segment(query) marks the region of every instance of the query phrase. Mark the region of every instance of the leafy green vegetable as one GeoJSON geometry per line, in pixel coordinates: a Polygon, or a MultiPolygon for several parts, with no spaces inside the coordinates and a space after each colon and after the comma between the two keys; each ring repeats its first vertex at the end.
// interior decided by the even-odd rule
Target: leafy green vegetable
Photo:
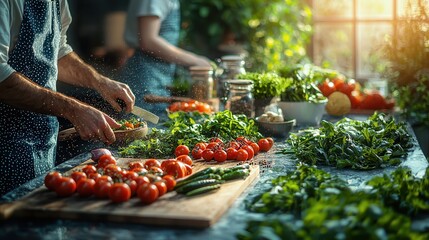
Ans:
{"type": "Polygon", "coordinates": [[[254,198],[247,206],[250,211],[264,213],[263,220],[252,220],[247,223],[246,231],[237,235],[238,239],[425,239],[429,237],[428,233],[415,232],[411,227],[410,214],[418,211],[410,212],[406,210],[407,216],[399,212],[397,203],[392,204],[392,198],[404,205],[408,205],[418,202],[425,202],[426,206],[421,204],[415,205],[416,209],[428,212],[427,205],[429,201],[427,184],[429,180],[429,170],[423,179],[412,179],[422,188],[403,189],[400,178],[405,176],[409,179],[412,178],[409,171],[402,169],[396,170],[390,177],[386,175],[381,178],[375,178],[369,181],[369,184],[379,186],[370,191],[362,190],[353,190],[342,180],[323,171],[301,163],[294,171],[278,177],[272,181],[270,189],[254,198]],[[409,199],[400,197],[396,199],[397,192],[410,190],[407,195],[415,197],[409,199]],[[381,191],[385,182],[390,183],[390,187],[381,191]]]}
{"type": "Polygon", "coordinates": [[[310,128],[291,134],[287,142],[289,146],[279,152],[287,154],[293,151],[299,161],[310,164],[334,166],[338,168],[349,168],[363,170],[381,168],[392,165],[396,165],[402,162],[400,158],[407,155],[407,149],[413,148],[412,139],[407,130],[404,122],[396,123],[394,119],[382,113],[375,113],[365,121],[352,120],[345,118],[335,123],[326,121],[322,121],[319,129],[310,128]]]}
{"type": "Polygon", "coordinates": [[[275,73],[261,73],[251,72],[249,73],[241,74],[236,77],[239,79],[245,79],[253,81],[253,88],[252,92],[255,99],[259,99],[272,98],[278,96],[291,84],[292,80],[291,78],[285,78],[281,77],[275,73]]]}
{"type": "Polygon", "coordinates": [[[126,147],[119,148],[119,153],[121,156],[134,157],[167,158],[173,156],[174,150],[178,145],[183,144],[192,147],[199,142],[205,142],[214,137],[218,137],[225,141],[228,141],[236,138],[242,136],[254,141],[262,137],[255,123],[252,119],[248,119],[245,115],[234,115],[229,110],[211,115],[196,113],[177,112],[170,115],[170,120],[165,125],[168,129],[160,129],[152,128],[152,132],[143,139],[133,141],[126,147]]]}

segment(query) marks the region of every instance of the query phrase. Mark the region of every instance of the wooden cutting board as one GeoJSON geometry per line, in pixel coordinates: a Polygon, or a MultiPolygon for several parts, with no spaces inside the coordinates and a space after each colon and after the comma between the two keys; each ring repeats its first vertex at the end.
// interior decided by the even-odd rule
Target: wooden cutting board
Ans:
{"type": "MultiPolygon", "coordinates": [[[[216,222],[229,208],[237,198],[259,175],[259,166],[252,165],[250,175],[245,179],[229,181],[223,184],[219,190],[201,195],[190,197],[186,197],[173,191],[166,194],[150,205],[144,205],[139,199],[135,197],[124,203],[114,203],[109,200],[101,200],[94,197],[84,198],[74,195],[70,197],[64,198],[57,197],[55,193],[42,186],[20,200],[5,208],[4,211],[9,211],[12,217],[35,218],[54,218],[82,220],[103,220],[126,223],[136,223],[169,226],[179,226],[195,228],[205,228],[210,226],[216,222]]],[[[211,166],[222,167],[229,167],[237,165],[237,161],[220,164],[214,163],[210,165],[204,162],[195,161],[193,169],[196,172],[211,166]]],[[[140,159],[120,158],[117,165],[126,166],[131,161],[145,161],[140,159]]],[[[76,168],[80,168],[87,163],[92,163],[91,159],[76,168]]]]}

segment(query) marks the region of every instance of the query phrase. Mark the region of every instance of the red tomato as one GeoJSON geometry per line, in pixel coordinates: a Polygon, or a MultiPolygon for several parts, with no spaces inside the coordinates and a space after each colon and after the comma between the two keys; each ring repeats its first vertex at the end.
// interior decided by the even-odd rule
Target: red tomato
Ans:
{"type": "Polygon", "coordinates": [[[112,182],[107,181],[103,180],[99,180],[101,177],[96,181],[94,188],[94,195],[98,198],[108,198],[109,196],[110,187],[112,186],[112,182]]]}
{"type": "Polygon", "coordinates": [[[236,160],[237,156],[237,154],[238,150],[234,148],[230,147],[231,148],[228,148],[226,152],[227,152],[227,159],[230,160],[236,160]]]}
{"type": "Polygon", "coordinates": [[[201,143],[197,143],[194,148],[198,148],[202,150],[205,150],[207,146],[207,144],[203,142],[199,142],[201,143]]]}
{"type": "Polygon", "coordinates": [[[229,143],[229,147],[233,148],[237,150],[240,149],[241,145],[236,141],[232,141],[229,143]]]}
{"type": "Polygon", "coordinates": [[[118,166],[114,164],[108,164],[104,169],[104,175],[105,175],[117,178],[121,178],[122,176],[122,169],[118,166]]]}
{"type": "Polygon", "coordinates": [[[222,162],[226,161],[227,157],[227,152],[221,149],[219,149],[214,152],[214,157],[215,161],[220,162],[222,162]]]}
{"type": "Polygon", "coordinates": [[[325,97],[327,97],[331,94],[337,90],[334,83],[332,82],[328,79],[327,78],[324,82],[318,85],[319,89],[325,97]]]}
{"type": "Polygon", "coordinates": [[[180,161],[187,164],[192,166],[193,162],[191,158],[192,157],[190,157],[187,155],[181,155],[177,157],[176,160],[179,161],[180,161]]]}
{"type": "Polygon", "coordinates": [[[55,190],[55,189],[59,182],[59,179],[62,178],[62,174],[61,173],[56,171],[51,171],[53,172],[50,172],[45,176],[44,181],[45,186],[50,190],[55,190]]]}
{"type": "Polygon", "coordinates": [[[214,153],[213,150],[212,150],[208,148],[202,152],[202,158],[207,161],[211,161],[214,157],[214,153]]]}
{"type": "Polygon", "coordinates": [[[139,186],[145,183],[150,183],[150,179],[148,177],[144,176],[140,176],[135,179],[135,180],[137,184],[137,186],[139,186]]]}
{"type": "Polygon", "coordinates": [[[260,149],[258,144],[253,142],[253,143],[250,144],[250,145],[253,149],[254,150],[254,154],[257,155],[258,154],[260,149]]]}
{"type": "Polygon", "coordinates": [[[144,168],[144,164],[141,162],[130,162],[128,165],[129,169],[132,170],[136,168],[144,168]]]}
{"type": "Polygon", "coordinates": [[[157,187],[159,193],[159,197],[163,196],[167,191],[168,189],[166,183],[163,181],[158,181],[153,184],[157,187]]]}
{"type": "Polygon", "coordinates": [[[127,184],[123,183],[114,183],[110,188],[109,193],[109,197],[112,201],[116,203],[125,202],[129,200],[131,196],[131,190],[129,186],[127,184]]]}
{"type": "Polygon", "coordinates": [[[338,89],[345,83],[345,80],[340,78],[335,78],[331,80],[334,84],[335,88],[338,89]]]}
{"type": "Polygon", "coordinates": [[[362,93],[354,89],[349,96],[349,97],[351,104],[351,108],[353,109],[358,109],[363,99],[362,93]]]}
{"type": "Polygon", "coordinates": [[[161,178],[165,181],[167,187],[167,191],[172,191],[176,185],[176,181],[174,177],[170,175],[165,175],[161,178]]]}
{"type": "Polygon", "coordinates": [[[192,174],[193,170],[192,171],[192,166],[185,163],[182,164],[185,166],[186,171],[185,176],[187,176],[191,174],[192,174]]]}
{"type": "Polygon", "coordinates": [[[246,144],[250,144],[250,142],[246,137],[240,136],[241,137],[237,137],[236,140],[240,145],[240,147],[246,144]]]}
{"type": "Polygon", "coordinates": [[[177,146],[174,153],[176,157],[183,155],[189,155],[190,151],[188,147],[185,145],[180,145],[178,146],[177,146]]]}
{"type": "Polygon", "coordinates": [[[104,155],[102,155],[99,159],[97,164],[97,168],[103,168],[110,164],[115,164],[115,166],[117,162],[116,160],[113,156],[106,154],[104,155]]]}
{"type": "Polygon", "coordinates": [[[136,181],[134,180],[128,180],[124,182],[130,187],[131,192],[131,196],[134,196],[136,194],[137,186],[138,186],[136,181]]]}
{"type": "Polygon", "coordinates": [[[76,183],[80,183],[78,182],[83,179],[83,180],[86,179],[87,179],[87,175],[83,172],[75,171],[76,172],[72,172],[70,176],[76,183]]]}
{"type": "Polygon", "coordinates": [[[236,160],[241,161],[246,161],[248,158],[248,153],[247,151],[243,149],[239,149],[237,152],[237,155],[236,160]]]}
{"type": "Polygon", "coordinates": [[[58,196],[63,197],[67,197],[72,195],[76,190],[76,182],[70,177],[62,177],[58,180],[58,184],[55,189],[55,190],[58,196]]]}
{"type": "Polygon", "coordinates": [[[272,148],[274,144],[274,142],[273,138],[269,137],[266,138],[269,143],[270,148],[272,148]]]}
{"type": "Polygon", "coordinates": [[[197,147],[196,147],[192,150],[191,154],[193,159],[196,159],[194,160],[202,158],[202,154],[203,150],[197,147]]]}
{"type": "Polygon", "coordinates": [[[166,173],[166,174],[174,176],[176,178],[181,178],[185,176],[186,176],[187,171],[186,167],[183,163],[179,161],[174,161],[176,162],[170,162],[167,166],[166,164],[164,172],[166,173]]]}
{"type": "Polygon", "coordinates": [[[125,181],[130,180],[134,180],[139,176],[136,172],[132,171],[125,171],[123,174],[122,180],[125,182],[125,181]]]}
{"type": "Polygon", "coordinates": [[[385,99],[382,95],[375,91],[374,92],[368,93],[364,99],[362,101],[359,107],[361,109],[377,110],[386,108],[386,103],[385,99]]]}
{"type": "Polygon", "coordinates": [[[352,91],[356,89],[355,88],[356,84],[354,80],[349,80],[351,81],[346,82],[340,86],[337,90],[347,95],[348,96],[350,96],[352,91]]]}
{"type": "Polygon", "coordinates": [[[204,150],[210,149],[208,150],[213,150],[218,148],[219,144],[218,142],[210,142],[206,147],[207,148],[204,150]]]}
{"type": "Polygon", "coordinates": [[[135,172],[139,175],[145,175],[149,172],[144,168],[137,167],[131,170],[135,172]]]}
{"type": "Polygon", "coordinates": [[[161,176],[165,173],[164,172],[160,167],[152,166],[149,170],[148,172],[152,174],[158,175],[161,176]]]}
{"type": "Polygon", "coordinates": [[[265,152],[270,150],[271,146],[270,145],[270,141],[269,143],[268,139],[264,138],[266,139],[261,139],[258,141],[258,145],[260,149],[260,151],[261,151],[265,152]]]}
{"type": "Polygon", "coordinates": [[[215,138],[212,138],[208,141],[210,142],[223,143],[223,140],[222,139],[218,137],[213,137],[215,138]]]}
{"type": "Polygon", "coordinates": [[[158,160],[154,159],[147,159],[144,163],[144,168],[148,170],[152,167],[161,167],[161,163],[158,160]]]}
{"type": "Polygon", "coordinates": [[[174,159],[168,159],[161,162],[161,169],[165,171],[165,167],[169,164],[173,162],[175,162],[178,160],[174,159]]]}
{"type": "Polygon", "coordinates": [[[88,165],[90,164],[86,165],[82,168],[82,172],[84,172],[87,176],[91,173],[96,173],[97,171],[96,167],[93,165],[88,165]]]}
{"type": "Polygon", "coordinates": [[[88,179],[90,178],[79,181],[77,184],[77,190],[76,190],[80,197],[88,197],[95,193],[94,192],[95,180],[93,179],[88,179]]]}
{"type": "Polygon", "coordinates": [[[89,173],[87,177],[90,179],[92,179],[97,180],[100,176],[101,178],[101,174],[100,174],[96,172],[97,173],[89,173]]]}
{"type": "Polygon", "coordinates": [[[154,184],[148,183],[140,185],[137,189],[137,195],[143,203],[148,204],[152,203],[158,199],[159,195],[159,191],[157,187],[154,184]]]}
{"type": "Polygon", "coordinates": [[[247,146],[243,146],[242,149],[246,150],[248,153],[248,160],[252,159],[254,156],[254,152],[253,148],[249,145],[245,145],[247,146]]]}

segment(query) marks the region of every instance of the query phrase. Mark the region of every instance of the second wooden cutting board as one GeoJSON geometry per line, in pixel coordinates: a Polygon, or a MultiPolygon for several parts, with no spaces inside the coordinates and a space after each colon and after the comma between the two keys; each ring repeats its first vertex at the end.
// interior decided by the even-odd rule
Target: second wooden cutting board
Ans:
{"type": "MultiPolygon", "coordinates": [[[[83,220],[102,220],[127,223],[136,223],[169,226],[179,226],[197,228],[203,228],[208,227],[215,223],[229,208],[237,198],[259,175],[259,166],[252,166],[250,174],[246,179],[235,180],[224,183],[218,191],[192,197],[186,197],[175,192],[170,192],[163,196],[155,202],[149,205],[142,204],[138,198],[133,198],[128,202],[117,204],[113,203],[109,200],[101,200],[93,197],[87,198],[82,198],[75,195],[71,197],[63,198],[57,197],[55,193],[48,190],[43,186],[36,190],[17,202],[18,206],[12,216],[16,217],[55,218],[83,220]]],[[[194,162],[194,173],[210,166],[204,163],[198,162],[194,162]]],[[[238,162],[227,162],[220,165],[219,164],[211,165],[218,167],[228,167],[236,165],[238,162]]],[[[135,161],[138,159],[118,159],[118,165],[124,165],[131,161],[135,161]]]]}

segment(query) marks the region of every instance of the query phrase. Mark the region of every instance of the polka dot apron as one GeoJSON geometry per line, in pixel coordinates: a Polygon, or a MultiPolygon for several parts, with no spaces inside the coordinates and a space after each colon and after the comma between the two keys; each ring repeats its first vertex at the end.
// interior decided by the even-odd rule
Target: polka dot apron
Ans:
{"type": "MultiPolygon", "coordinates": [[[[1,195],[46,172],[54,166],[58,128],[58,122],[56,117],[44,115],[22,110],[0,103],[0,191],[1,195]]],[[[23,18],[17,43],[10,53],[8,64],[21,73],[39,85],[55,91],[58,72],[57,65],[61,28],[60,17],[60,8],[58,0],[25,0],[23,18]]],[[[39,104],[48,104],[40,100],[39,104]]]]}

